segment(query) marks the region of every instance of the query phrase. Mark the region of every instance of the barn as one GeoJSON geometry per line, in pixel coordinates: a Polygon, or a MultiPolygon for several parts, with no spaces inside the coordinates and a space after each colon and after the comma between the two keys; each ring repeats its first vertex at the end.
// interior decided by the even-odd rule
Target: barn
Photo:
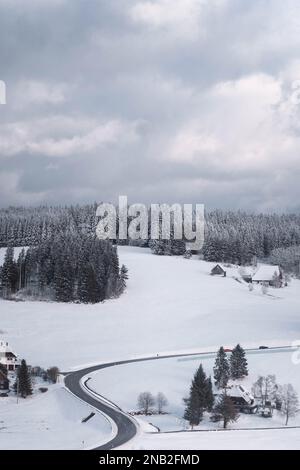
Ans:
{"type": "Polygon", "coordinates": [[[211,275],[215,276],[216,275],[226,277],[226,273],[227,274],[225,269],[219,264],[217,264],[211,271],[211,275]]]}

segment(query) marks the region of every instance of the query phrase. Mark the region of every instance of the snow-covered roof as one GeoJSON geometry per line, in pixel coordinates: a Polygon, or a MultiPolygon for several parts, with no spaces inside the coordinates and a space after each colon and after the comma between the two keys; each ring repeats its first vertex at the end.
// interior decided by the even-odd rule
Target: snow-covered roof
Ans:
{"type": "Polygon", "coordinates": [[[259,268],[255,274],[252,279],[254,281],[272,281],[274,278],[274,276],[279,276],[280,274],[280,270],[279,266],[265,265],[264,265],[259,267],[259,268]]]}
{"type": "Polygon", "coordinates": [[[253,266],[240,266],[239,269],[239,273],[243,276],[248,276],[252,277],[255,273],[255,271],[257,268],[253,266]]]}
{"type": "Polygon", "coordinates": [[[216,267],[220,267],[223,271],[226,271],[226,269],[222,264],[218,263],[212,268],[215,269],[216,267]]]}

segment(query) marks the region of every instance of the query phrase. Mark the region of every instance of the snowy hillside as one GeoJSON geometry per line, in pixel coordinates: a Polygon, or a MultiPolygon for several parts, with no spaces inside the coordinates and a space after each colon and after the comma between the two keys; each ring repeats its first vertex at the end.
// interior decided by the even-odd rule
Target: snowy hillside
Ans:
{"type": "Polygon", "coordinates": [[[139,439],[122,447],[125,449],[138,450],[142,449],[163,450],[240,450],[294,450],[300,448],[300,436],[299,429],[275,430],[249,430],[209,432],[190,432],[176,433],[142,434],[139,439]]]}
{"type": "Polygon", "coordinates": [[[142,354],[150,354],[163,351],[196,350],[214,350],[221,345],[231,346],[239,342],[246,346],[258,346],[262,344],[288,344],[300,337],[300,281],[295,280],[285,289],[271,290],[267,296],[262,295],[259,287],[250,293],[246,284],[237,282],[231,276],[237,275],[236,270],[229,271],[226,279],[209,276],[212,264],[193,259],[154,256],[146,249],[123,247],[119,249],[121,262],[129,267],[128,291],[118,299],[95,305],[62,304],[39,302],[18,302],[0,301],[0,322],[1,338],[7,339],[17,353],[27,358],[29,363],[43,366],[56,365],[64,370],[109,359],[120,359],[142,354]]]}
{"type": "Polygon", "coordinates": [[[92,447],[108,440],[113,432],[110,422],[102,415],[98,413],[85,423],[81,422],[94,410],[76,398],[60,385],[51,387],[47,393],[25,399],[20,399],[16,405],[16,397],[0,398],[1,425],[0,430],[0,449],[4,450],[15,449],[80,449],[92,447]]]}
{"type": "MultiPolygon", "coordinates": [[[[265,345],[287,345],[300,338],[300,281],[295,280],[285,289],[270,289],[268,295],[263,295],[259,286],[249,293],[247,284],[236,280],[239,276],[238,268],[227,269],[227,278],[209,276],[213,264],[193,259],[154,256],[147,249],[120,247],[120,259],[129,269],[128,290],[118,299],[94,305],[33,302],[17,302],[0,300],[0,338],[8,341],[15,352],[26,359],[29,364],[47,367],[56,365],[63,371],[79,368],[83,366],[108,360],[122,359],[165,352],[214,351],[221,345],[232,347],[239,342],[245,347],[265,345]]],[[[20,406],[5,406],[4,417],[5,426],[14,432],[6,433],[3,448],[24,447],[28,448],[37,446],[37,433],[43,428],[43,438],[38,442],[40,447],[80,448],[81,439],[89,443],[94,443],[94,429],[84,428],[78,421],[85,413],[74,406],[74,397],[66,397],[64,390],[59,390],[57,396],[53,393],[26,401],[20,406]],[[74,425],[75,430],[72,439],[65,430],[74,425]],[[27,414],[38,417],[28,421],[27,414]],[[32,432],[24,434],[28,427],[29,422],[32,432]],[[66,419],[65,412],[70,413],[66,419]]],[[[175,417],[182,413],[182,399],[198,361],[174,361],[172,368],[163,369],[164,361],[154,365],[157,384],[142,383],[151,364],[132,365],[126,374],[134,377],[123,390],[123,397],[115,395],[114,384],[124,380],[118,371],[114,368],[101,372],[105,380],[100,380],[100,393],[118,401],[126,408],[133,408],[137,393],[148,386],[155,392],[154,385],[170,397],[175,417]],[[134,390],[130,390],[130,383],[134,385],[134,390]]],[[[261,364],[261,371],[277,373],[279,382],[287,382],[288,376],[279,377],[283,370],[293,373],[289,353],[279,362],[275,353],[273,357],[264,355],[268,362],[261,364]]],[[[157,447],[190,448],[194,446],[194,437],[187,443],[188,436],[178,437],[170,444],[168,437],[154,442],[150,436],[146,436],[136,445],[157,447]]],[[[209,433],[200,445],[217,448],[217,443],[209,433]]],[[[97,444],[102,441],[107,430],[100,425],[97,429],[97,444]]],[[[218,434],[220,446],[227,445],[227,437],[218,434]]],[[[259,363],[253,365],[253,373],[260,373],[259,363]]],[[[212,369],[208,358],[207,369],[212,369]]],[[[4,400],[0,404],[2,414],[4,400]]]]}

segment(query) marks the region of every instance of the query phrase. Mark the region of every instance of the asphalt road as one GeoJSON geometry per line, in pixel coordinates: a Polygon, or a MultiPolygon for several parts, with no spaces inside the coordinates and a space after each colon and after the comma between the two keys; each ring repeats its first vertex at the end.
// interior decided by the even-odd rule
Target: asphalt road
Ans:
{"type": "Polygon", "coordinates": [[[131,418],[121,412],[121,411],[110,406],[99,397],[99,399],[94,398],[83,389],[80,383],[83,377],[91,373],[113,365],[114,364],[103,364],[78,371],[68,374],[65,378],[65,385],[72,393],[96,409],[97,409],[112,419],[115,423],[117,427],[117,433],[115,437],[105,444],[97,447],[93,450],[108,450],[122,445],[134,437],[137,431],[137,426],[131,418]]]}
{"type": "MultiPolygon", "coordinates": [[[[94,450],[109,450],[121,446],[130,440],[136,435],[138,428],[136,421],[116,406],[110,406],[99,394],[97,399],[90,395],[80,384],[83,377],[87,377],[85,384],[88,380],[88,375],[94,372],[102,369],[119,365],[146,361],[163,359],[180,357],[205,356],[215,355],[217,352],[201,352],[199,353],[186,353],[152,356],[135,359],[111,362],[82,369],[78,371],[67,373],[65,377],[65,385],[72,393],[96,409],[108,416],[117,425],[117,433],[115,437],[105,444],[95,448],[94,450]]],[[[273,351],[274,352],[279,350],[290,349],[290,346],[283,346],[281,347],[273,347],[266,349],[250,348],[245,350],[249,352],[255,352],[263,354],[273,351]]]]}

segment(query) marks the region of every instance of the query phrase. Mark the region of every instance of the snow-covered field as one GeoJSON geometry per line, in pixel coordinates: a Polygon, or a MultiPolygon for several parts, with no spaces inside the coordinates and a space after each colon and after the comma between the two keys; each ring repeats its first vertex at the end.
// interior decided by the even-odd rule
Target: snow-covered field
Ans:
{"type": "Polygon", "coordinates": [[[158,434],[143,434],[137,439],[127,444],[123,449],[138,450],[142,449],[161,450],[241,450],[291,450],[300,449],[300,434],[299,429],[290,429],[280,430],[274,429],[272,430],[221,431],[199,432],[188,432],[168,434],[156,433],[158,434]]]}
{"type": "MultiPolygon", "coordinates": [[[[162,416],[150,416],[144,419],[159,427],[161,431],[169,431],[183,429],[187,427],[182,417],[184,410],[183,398],[188,396],[191,380],[197,367],[201,362],[207,375],[212,375],[215,355],[209,355],[181,358],[171,358],[121,365],[102,370],[93,374],[89,386],[94,390],[104,396],[108,397],[126,411],[137,410],[137,397],[140,392],[149,391],[155,396],[158,392],[163,392],[166,396],[169,403],[166,409],[170,414],[162,416]]],[[[249,368],[249,376],[241,382],[250,392],[252,385],[259,375],[275,374],[279,384],[291,383],[300,395],[300,382],[299,365],[293,364],[292,359],[293,350],[288,349],[280,350],[251,351],[247,353],[249,368]]],[[[241,414],[239,420],[235,423],[230,425],[230,428],[279,427],[284,425],[285,418],[279,414],[274,413],[273,419],[267,419],[254,415],[241,414]]],[[[207,418],[201,424],[199,429],[214,429],[223,425],[221,424],[211,423],[207,418]]],[[[300,414],[294,419],[290,419],[289,426],[300,425],[300,414]]]]}
{"type": "MultiPolygon", "coordinates": [[[[126,264],[129,269],[128,291],[120,298],[95,305],[62,304],[41,302],[13,302],[0,300],[0,338],[8,341],[13,349],[30,364],[46,367],[56,365],[62,370],[74,369],[85,365],[109,360],[122,359],[171,351],[214,351],[221,345],[231,347],[240,342],[244,347],[265,345],[287,345],[300,338],[300,281],[293,280],[287,288],[269,291],[269,295],[262,295],[259,287],[250,293],[246,284],[238,282],[232,277],[238,276],[237,269],[228,269],[227,279],[208,275],[213,264],[202,262],[197,259],[187,260],[182,258],[153,256],[147,249],[119,247],[120,262],[126,264]]],[[[23,445],[27,447],[40,445],[33,432],[27,438],[26,444],[22,444],[24,438],[18,432],[19,425],[13,428],[19,418],[15,406],[8,407],[6,423],[16,431],[6,435],[6,448],[23,445]]],[[[179,401],[197,364],[197,360],[177,370],[178,382],[173,391],[163,390],[167,395],[174,394],[174,407],[179,411],[179,401]]],[[[46,411],[46,405],[41,411],[40,400],[50,400],[51,394],[24,403],[24,409],[32,407],[31,413],[38,418],[33,428],[38,432],[38,420],[46,411]]],[[[66,448],[75,444],[70,443],[68,433],[58,433],[56,428],[52,438],[47,432],[49,446],[66,448]],[[50,439],[59,439],[60,443],[56,444],[50,439]]],[[[267,372],[276,372],[272,359],[267,372]]],[[[64,420],[62,407],[56,406],[62,420],[64,420]]],[[[134,385],[138,373],[129,379],[134,385]]],[[[292,363],[287,359],[287,368],[293,369],[292,363]]],[[[140,382],[134,393],[135,398],[140,389],[140,382]]],[[[278,372],[278,380],[286,383],[286,378],[281,378],[278,372]]],[[[158,373],[162,365],[156,365],[158,373]]],[[[185,449],[194,446],[185,444],[185,449]]]]}
{"type": "Polygon", "coordinates": [[[253,292],[249,292],[246,284],[241,284],[230,277],[237,274],[236,270],[229,271],[227,279],[209,276],[212,264],[203,262],[196,259],[188,260],[182,258],[153,256],[146,248],[119,247],[120,258],[129,268],[128,290],[121,298],[94,305],[63,304],[39,302],[18,302],[0,301],[0,322],[1,338],[7,339],[13,348],[30,363],[45,366],[57,365],[63,370],[101,361],[119,359],[165,351],[214,350],[220,345],[231,346],[239,342],[245,347],[263,344],[287,344],[300,338],[300,281],[293,281],[288,288],[270,291],[271,295],[263,296],[259,287],[253,292]]]}
{"type": "Polygon", "coordinates": [[[8,398],[0,398],[0,450],[15,449],[85,449],[93,447],[105,442],[109,439],[113,432],[111,424],[102,414],[98,413],[85,423],[81,423],[94,409],[77,399],[61,385],[51,385],[47,393],[35,395],[25,400],[20,398],[18,404],[15,395],[8,398]]]}

